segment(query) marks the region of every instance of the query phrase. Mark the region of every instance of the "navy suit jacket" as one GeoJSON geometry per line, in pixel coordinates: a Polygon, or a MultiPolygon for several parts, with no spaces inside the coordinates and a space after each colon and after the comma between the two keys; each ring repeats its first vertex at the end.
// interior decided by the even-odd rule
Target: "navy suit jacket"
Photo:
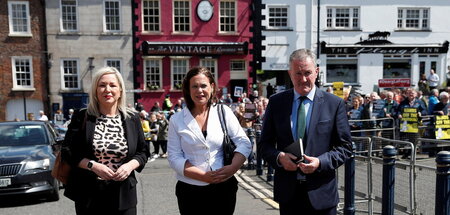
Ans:
{"type": "MultiPolygon", "coordinates": [[[[95,193],[97,189],[97,176],[94,172],[77,167],[79,163],[84,157],[93,160],[97,160],[94,154],[92,145],[96,121],[96,116],[86,114],[86,109],[74,114],[68,128],[63,145],[62,156],[72,167],[67,185],[65,187],[64,195],[73,201],[88,204],[95,197],[95,193]]],[[[135,171],[141,172],[147,162],[149,154],[149,148],[145,141],[141,123],[138,114],[132,114],[130,118],[125,119],[122,113],[123,124],[128,146],[128,153],[123,163],[136,159],[140,165],[135,171]]],[[[119,209],[122,210],[136,206],[137,202],[136,187],[137,181],[133,170],[129,177],[120,183],[119,209]]]]}
{"type": "MultiPolygon", "coordinates": [[[[306,174],[306,184],[310,200],[313,207],[317,210],[326,209],[337,205],[339,201],[337,189],[337,181],[335,177],[335,170],[346,161],[351,154],[351,135],[345,107],[345,102],[340,98],[332,94],[317,89],[314,98],[307,136],[305,154],[309,156],[317,157],[320,161],[320,166],[313,174],[306,174]]],[[[294,141],[291,126],[291,118],[292,106],[294,94],[293,89],[291,89],[271,96],[269,102],[264,118],[261,138],[259,144],[261,148],[263,158],[267,160],[275,169],[274,192],[274,200],[280,202],[286,202],[290,199],[293,198],[297,181],[297,171],[287,171],[277,163],[277,156],[283,149],[294,141]]]]}

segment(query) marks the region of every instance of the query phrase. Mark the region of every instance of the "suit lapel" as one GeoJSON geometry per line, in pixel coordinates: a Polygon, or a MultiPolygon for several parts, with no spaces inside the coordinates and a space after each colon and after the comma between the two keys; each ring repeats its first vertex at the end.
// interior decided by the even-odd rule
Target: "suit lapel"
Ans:
{"type": "Polygon", "coordinates": [[[135,129],[138,129],[133,126],[133,119],[131,118],[125,119],[122,113],[121,114],[124,130],[124,134],[127,141],[128,147],[128,151],[127,158],[130,154],[134,154],[136,150],[136,144],[129,144],[137,142],[135,140],[136,136],[134,135],[129,135],[132,134],[137,134],[137,133],[135,129]]]}
{"type": "Polygon", "coordinates": [[[204,137],[198,124],[195,119],[192,115],[188,108],[183,108],[184,120],[185,123],[191,132],[204,144],[206,144],[206,141],[204,137]]]}
{"type": "Polygon", "coordinates": [[[293,102],[294,96],[294,92],[292,87],[288,92],[286,96],[286,103],[279,104],[281,105],[281,112],[279,113],[284,113],[280,115],[281,116],[287,116],[288,118],[284,120],[283,121],[288,123],[285,128],[290,128],[285,130],[289,130],[290,136],[292,141],[289,142],[294,142],[294,137],[292,131],[293,126],[295,126],[292,124],[296,122],[292,120],[291,121],[292,109],[293,102]],[[286,113],[288,113],[289,114],[283,114],[286,113]]]}
{"type": "Polygon", "coordinates": [[[314,144],[310,142],[314,139],[312,135],[313,135],[319,121],[320,114],[321,112],[321,108],[324,101],[323,98],[323,93],[320,89],[316,88],[316,91],[313,103],[311,117],[309,123],[309,127],[307,137],[307,147],[305,151],[308,155],[309,151],[308,148],[309,150],[312,146],[314,144]]]}

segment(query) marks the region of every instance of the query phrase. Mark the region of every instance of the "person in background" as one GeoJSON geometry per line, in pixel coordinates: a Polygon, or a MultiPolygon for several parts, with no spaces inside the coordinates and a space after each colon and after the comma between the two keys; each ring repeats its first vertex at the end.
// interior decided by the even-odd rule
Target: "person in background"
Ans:
{"type": "Polygon", "coordinates": [[[150,110],[150,112],[158,112],[162,111],[161,106],[160,108],[160,103],[157,101],[156,101],[150,110]]]}
{"type": "Polygon", "coordinates": [[[222,104],[228,135],[236,145],[231,165],[224,165],[223,154],[222,150],[224,137],[219,119],[216,94],[217,88],[214,77],[206,67],[195,67],[190,69],[184,78],[182,88],[187,107],[174,114],[169,122],[168,149],[168,160],[171,167],[176,173],[177,180],[176,191],[179,211],[181,215],[204,214],[215,214],[230,215],[234,213],[238,183],[234,175],[241,167],[251,151],[251,144],[244,131],[228,106],[222,104]]]}
{"type": "Polygon", "coordinates": [[[269,98],[270,98],[270,96],[274,94],[274,89],[272,85],[270,84],[272,83],[268,83],[266,87],[266,95],[267,93],[266,97],[269,98]]]}
{"type": "Polygon", "coordinates": [[[152,154],[152,158],[159,158],[160,155],[159,154],[160,146],[157,138],[158,138],[159,125],[157,121],[157,117],[156,114],[158,113],[151,113],[149,118],[150,132],[150,139],[154,147],[154,151],[152,154]]]}
{"type": "Polygon", "coordinates": [[[428,114],[433,114],[435,105],[437,105],[439,102],[438,95],[439,97],[439,90],[437,89],[433,89],[432,88],[431,93],[429,97],[428,104],[428,114]]]}
{"type": "Polygon", "coordinates": [[[69,109],[68,114],[67,120],[65,121],[70,121],[71,120],[74,113],[74,109],[69,109]]]}
{"type": "Polygon", "coordinates": [[[427,79],[428,81],[428,83],[430,90],[435,89],[438,87],[440,78],[439,77],[435,72],[434,68],[433,70],[432,68],[430,71],[430,74],[427,79]]]}
{"type": "MultiPolygon", "coordinates": [[[[352,102],[353,106],[352,107],[347,113],[349,120],[356,120],[354,121],[349,122],[350,128],[352,130],[361,130],[362,128],[362,124],[359,120],[361,119],[361,113],[363,108],[362,107],[360,102],[361,100],[359,95],[357,95],[352,98],[352,102]]],[[[352,132],[352,136],[361,136],[361,132],[352,132]]]]}
{"type": "Polygon", "coordinates": [[[181,98],[177,100],[177,104],[175,104],[174,109],[175,112],[181,111],[181,110],[183,107],[183,101],[181,98]]]}
{"type": "Polygon", "coordinates": [[[336,214],[339,200],[337,187],[336,170],[351,156],[352,144],[350,129],[343,99],[319,89],[314,85],[320,70],[316,65],[316,55],[309,49],[298,49],[291,54],[289,60],[290,68],[288,72],[294,88],[272,95],[265,113],[261,137],[259,143],[263,157],[275,168],[274,187],[274,200],[279,202],[280,215],[321,214],[336,214]],[[290,145],[302,137],[305,154],[303,158],[305,162],[295,162],[298,158],[284,149],[290,145]]]}
{"type": "Polygon", "coordinates": [[[43,121],[48,121],[49,120],[47,116],[45,114],[43,110],[40,110],[39,112],[40,118],[39,116],[38,120],[43,121]]]}
{"type": "Polygon", "coordinates": [[[431,112],[435,115],[449,115],[449,110],[448,110],[450,107],[448,102],[449,100],[449,94],[446,92],[444,91],[439,94],[440,102],[434,106],[433,112],[431,112]]]}
{"type": "Polygon", "coordinates": [[[165,111],[169,111],[171,110],[173,105],[172,104],[171,100],[170,99],[170,94],[167,94],[165,97],[162,108],[164,112],[165,111]]]}
{"type": "Polygon", "coordinates": [[[158,129],[157,140],[158,144],[161,148],[162,149],[162,153],[160,157],[165,158],[167,158],[167,145],[168,133],[169,121],[165,118],[165,114],[161,113],[157,113],[156,115],[157,119],[158,129]]]}
{"type": "Polygon", "coordinates": [[[430,94],[429,93],[429,89],[430,91],[427,78],[425,74],[424,73],[420,75],[420,78],[418,82],[418,90],[423,92],[426,95],[430,94]]]}
{"type": "Polygon", "coordinates": [[[147,162],[148,154],[148,148],[145,142],[141,123],[138,114],[126,107],[126,96],[123,79],[120,73],[114,67],[103,67],[93,74],[92,85],[90,90],[88,107],[74,114],[65,137],[62,149],[62,158],[68,162],[71,167],[71,171],[64,191],[64,195],[75,202],[75,210],[77,215],[94,214],[113,214],[130,215],[137,214],[137,180],[134,171],[141,171],[147,162]]]}
{"type": "Polygon", "coordinates": [[[140,120],[144,134],[146,144],[148,145],[146,146],[150,146],[151,139],[150,134],[150,128],[148,118],[148,114],[145,110],[141,110],[140,114],[139,112],[140,120]]]}

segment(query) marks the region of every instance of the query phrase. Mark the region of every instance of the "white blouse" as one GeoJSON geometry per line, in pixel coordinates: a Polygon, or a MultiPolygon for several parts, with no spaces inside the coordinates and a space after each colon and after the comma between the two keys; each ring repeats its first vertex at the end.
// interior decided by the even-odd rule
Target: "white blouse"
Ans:
{"type": "MultiPolygon", "coordinates": [[[[211,105],[207,125],[207,135],[205,139],[200,127],[192,115],[188,108],[183,108],[181,112],[174,114],[170,119],[168,137],[168,160],[171,168],[175,170],[177,178],[180,181],[194,185],[203,186],[208,185],[208,183],[200,181],[184,176],[184,167],[187,160],[193,165],[204,171],[216,170],[223,167],[223,149],[222,151],[223,134],[217,111],[217,105],[211,105]]],[[[228,107],[224,105],[225,116],[228,134],[237,147],[235,151],[240,153],[246,157],[248,157],[251,151],[251,144],[246,134],[240,125],[232,110],[228,107]]]]}

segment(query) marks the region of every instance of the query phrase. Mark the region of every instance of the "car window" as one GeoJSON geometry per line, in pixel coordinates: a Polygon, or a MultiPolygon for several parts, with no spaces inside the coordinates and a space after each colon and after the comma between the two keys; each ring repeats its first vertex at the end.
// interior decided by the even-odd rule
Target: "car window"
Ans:
{"type": "Polygon", "coordinates": [[[41,125],[0,125],[0,146],[13,146],[34,145],[38,145],[49,144],[48,138],[45,134],[45,128],[41,125]]]}

